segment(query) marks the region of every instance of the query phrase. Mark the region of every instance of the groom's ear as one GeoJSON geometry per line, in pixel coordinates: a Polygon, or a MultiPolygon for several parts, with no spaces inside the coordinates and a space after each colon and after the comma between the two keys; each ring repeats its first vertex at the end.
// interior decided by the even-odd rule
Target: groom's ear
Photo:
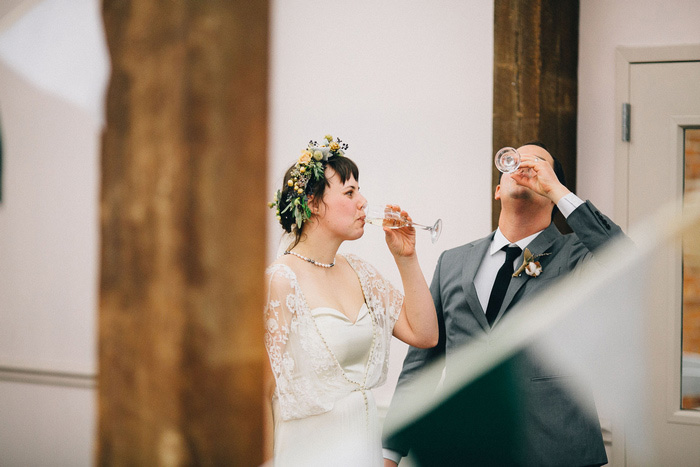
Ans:
{"type": "Polygon", "coordinates": [[[496,200],[500,200],[500,185],[501,184],[497,185],[494,195],[494,199],[496,200]]]}

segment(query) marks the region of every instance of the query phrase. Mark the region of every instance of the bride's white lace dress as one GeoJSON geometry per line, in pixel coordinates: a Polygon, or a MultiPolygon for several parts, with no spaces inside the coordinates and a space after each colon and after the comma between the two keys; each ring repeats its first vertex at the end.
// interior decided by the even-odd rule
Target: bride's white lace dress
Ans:
{"type": "Polygon", "coordinates": [[[381,432],[371,389],[383,383],[386,377],[391,336],[403,302],[403,295],[378,273],[372,266],[353,255],[345,255],[346,259],[355,271],[362,287],[365,301],[354,323],[339,311],[329,308],[309,308],[293,271],[287,265],[275,264],[267,268],[268,298],[265,308],[265,343],[277,386],[273,398],[275,467],[328,465],[341,466],[381,466],[383,462],[381,450],[381,432]]]}

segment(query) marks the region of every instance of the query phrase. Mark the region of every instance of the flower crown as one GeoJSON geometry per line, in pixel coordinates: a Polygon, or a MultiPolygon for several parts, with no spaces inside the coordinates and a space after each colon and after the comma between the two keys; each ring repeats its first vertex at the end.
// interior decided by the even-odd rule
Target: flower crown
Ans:
{"type": "Polygon", "coordinates": [[[289,188],[286,193],[287,206],[280,212],[282,197],[282,190],[277,190],[273,201],[267,204],[269,208],[276,207],[276,218],[281,221],[281,215],[292,209],[297,228],[301,229],[303,223],[311,217],[311,211],[308,205],[307,187],[310,181],[325,181],[325,164],[330,156],[344,156],[344,151],[348,148],[348,144],[343,142],[338,138],[334,140],[331,135],[325,135],[325,144],[320,147],[316,141],[310,141],[306,149],[302,151],[290,174],[291,176],[287,183],[289,188]]]}

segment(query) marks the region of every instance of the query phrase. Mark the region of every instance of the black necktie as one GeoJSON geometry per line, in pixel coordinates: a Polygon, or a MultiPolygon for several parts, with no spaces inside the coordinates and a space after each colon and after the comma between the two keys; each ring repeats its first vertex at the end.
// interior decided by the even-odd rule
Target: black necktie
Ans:
{"type": "Polygon", "coordinates": [[[506,251],[506,258],[504,263],[498,271],[490,296],[486,312],[486,317],[489,325],[493,325],[503,302],[511,278],[514,271],[513,261],[521,254],[521,249],[516,246],[514,247],[506,246],[501,249],[506,251]]]}

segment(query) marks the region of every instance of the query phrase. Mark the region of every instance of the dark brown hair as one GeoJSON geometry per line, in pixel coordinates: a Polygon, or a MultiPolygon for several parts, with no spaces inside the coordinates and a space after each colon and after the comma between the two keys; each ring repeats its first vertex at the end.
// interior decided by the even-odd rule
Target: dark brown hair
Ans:
{"type": "MultiPolygon", "coordinates": [[[[279,202],[280,222],[285,232],[295,234],[295,240],[289,249],[298,244],[301,237],[301,229],[297,227],[293,209],[289,209],[283,213],[289,204],[289,191],[294,189],[287,184],[291,177],[291,173],[297,163],[295,163],[286,171],[283,183],[279,202]]],[[[329,168],[333,169],[340,178],[341,183],[344,183],[352,177],[359,182],[359,170],[356,164],[350,159],[344,156],[331,155],[326,162],[323,163],[324,169],[329,168]]],[[[313,197],[315,203],[322,202],[326,187],[331,185],[325,176],[322,180],[317,180],[313,178],[309,181],[305,189],[305,193],[307,197],[313,197]]]]}

